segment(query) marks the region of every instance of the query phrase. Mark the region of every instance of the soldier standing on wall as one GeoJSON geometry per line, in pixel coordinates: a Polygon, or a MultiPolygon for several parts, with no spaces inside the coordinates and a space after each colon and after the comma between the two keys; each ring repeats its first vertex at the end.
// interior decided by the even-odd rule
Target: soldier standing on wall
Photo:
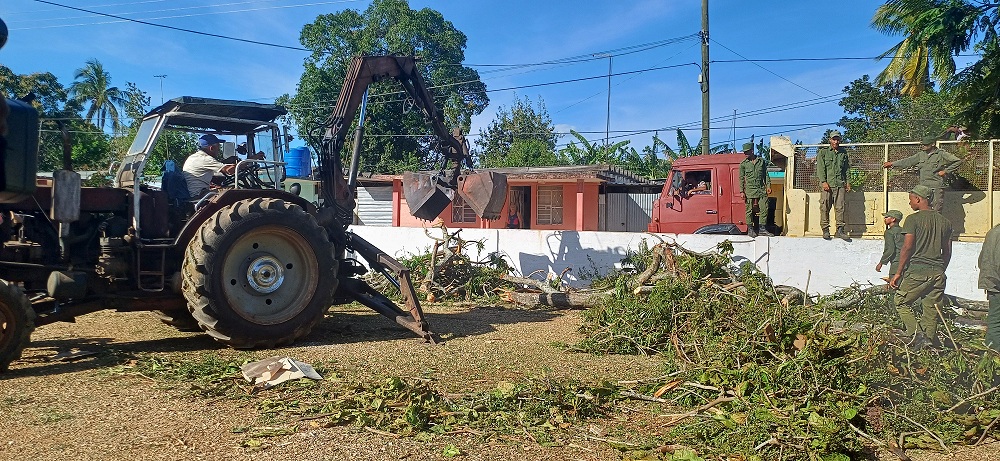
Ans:
{"type": "Polygon", "coordinates": [[[955,172],[960,165],[961,159],[949,152],[936,147],[937,138],[933,136],[925,136],[921,141],[921,151],[909,157],[892,162],[883,163],[883,168],[906,168],[916,166],[918,170],[918,184],[928,187],[931,191],[930,203],[933,210],[940,212],[943,206],[943,199],[944,179],[947,174],[955,172]]]}
{"type": "Polygon", "coordinates": [[[823,231],[823,239],[831,240],[829,229],[829,216],[831,207],[835,210],[836,228],[835,236],[847,240],[848,236],[845,230],[846,221],[845,214],[846,193],[851,191],[851,187],[848,178],[850,164],[846,149],[840,146],[841,134],[838,130],[832,130],[829,135],[829,147],[819,148],[816,159],[817,178],[821,182],[820,201],[820,225],[823,231]]]}
{"type": "Polygon", "coordinates": [[[745,217],[749,236],[755,238],[758,234],[766,236],[774,236],[760,222],[766,224],[766,220],[769,215],[769,201],[767,195],[771,193],[770,179],[767,173],[767,161],[756,156],[753,143],[744,143],[743,148],[746,159],[741,162],[739,169],[741,193],[744,197],[746,209],[745,217]]]}

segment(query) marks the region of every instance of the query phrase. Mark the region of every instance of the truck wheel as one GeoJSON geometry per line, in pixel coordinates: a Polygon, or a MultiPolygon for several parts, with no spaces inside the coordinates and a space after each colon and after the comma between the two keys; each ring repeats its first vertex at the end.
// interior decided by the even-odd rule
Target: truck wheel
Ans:
{"type": "Polygon", "coordinates": [[[182,289],[192,315],[201,328],[215,339],[234,348],[270,347],[289,344],[309,333],[328,309],[337,284],[337,267],[333,244],[329,241],[325,230],[317,224],[314,218],[296,205],[276,199],[257,198],[239,201],[222,209],[202,224],[188,245],[184,263],[182,289]]]}
{"type": "Polygon", "coordinates": [[[19,359],[23,350],[29,343],[31,333],[34,329],[34,322],[35,314],[28,299],[20,288],[12,282],[0,280],[0,371],[6,371],[12,361],[19,359]]]}

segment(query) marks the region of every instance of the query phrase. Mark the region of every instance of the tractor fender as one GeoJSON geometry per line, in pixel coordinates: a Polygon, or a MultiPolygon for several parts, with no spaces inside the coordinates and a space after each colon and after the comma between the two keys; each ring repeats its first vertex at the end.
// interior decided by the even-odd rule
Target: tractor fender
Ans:
{"type": "Polygon", "coordinates": [[[174,243],[177,248],[184,248],[193,237],[198,228],[212,216],[220,210],[240,200],[259,198],[267,198],[278,199],[295,204],[303,208],[308,214],[315,214],[317,209],[315,205],[300,197],[279,189],[229,189],[221,192],[212,198],[192,215],[178,234],[174,243]]]}

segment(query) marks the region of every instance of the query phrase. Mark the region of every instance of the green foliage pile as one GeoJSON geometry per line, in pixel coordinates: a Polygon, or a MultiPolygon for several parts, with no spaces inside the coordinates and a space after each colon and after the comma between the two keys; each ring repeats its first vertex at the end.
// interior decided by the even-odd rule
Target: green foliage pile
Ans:
{"type": "MultiPolygon", "coordinates": [[[[473,260],[468,253],[474,248],[479,255],[484,248],[485,243],[481,240],[466,240],[460,237],[461,229],[451,233],[442,224],[442,238],[437,238],[427,234],[436,243],[422,252],[398,260],[410,270],[411,278],[419,293],[425,294],[428,301],[455,301],[496,300],[500,292],[513,286],[502,278],[515,271],[501,253],[491,252],[482,260],[473,260]]],[[[400,297],[399,290],[380,274],[370,272],[364,277],[368,283],[381,292],[395,299],[400,297]]]]}
{"type": "MultiPolygon", "coordinates": [[[[734,455],[759,459],[826,459],[859,455],[877,445],[939,449],[952,444],[974,444],[989,436],[997,437],[996,423],[1000,418],[999,376],[1000,356],[973,346],[983,339],[948,329],[958,343],[968,344],[963,350],[911,350],[893,335],[886,293],[873,290],[855,293],[857,300],[845,308],[832,308],[834,298],[807,307],[782,294],[750,263],[735,271],[727,267],[732,246],[726,245],[716,253],[700,254],[682,251],[675,257],[676,276],[659,281],[649,298],[638,299],[625,289],[587,313],[583,330],[588,336],[576,347],[594,353],[656,353],[666,359],[667,378],[646,386],[647,393],[691,409],[690,413],[663,421],[671,429],[663,441],[695,447],[701,456],[716,457],[734,455]]],[[[628,259],[639,270],[649,259],[649,249],[642,248],[628,259]]],[[[613,275],[609,283],[628,288],[630,273],[613,275]]]]}
{"type": "MultiPolygon", "coordinates": [[[[300,380],[287,382],[270,390],[248,393],[239,369],[244,361],[207,355],[195,361],[175,359],[163,356],[145,356],[113,371],[122,374],[136,374],[168,384],[190,383],[190,394],[204,398],[226,398],[252,401],[267,424],[284,424],[277,435],[295,432],[286,425],[299,421],[309,421],[311,425],[322,427],[345,426],[363,427],[405,436],[444,434],[463,430],[490,438],[528,433],[540,444],[562,444],[571,437],[566,430],[584,420],[605,415],[619,398],[617,386],[607,383],[592,386],[573,381],[553,379],[545,376],[525,379],[518,383],[499,382],[493,390],[460,395],[443,393],[430,380],[395,377],[367,382],[346,380],[321,364],[314,367],[326,378],[321,381],[300,380]]],[[[261,435],[256,431],[245,445],[256,445],[261,435]]]]}

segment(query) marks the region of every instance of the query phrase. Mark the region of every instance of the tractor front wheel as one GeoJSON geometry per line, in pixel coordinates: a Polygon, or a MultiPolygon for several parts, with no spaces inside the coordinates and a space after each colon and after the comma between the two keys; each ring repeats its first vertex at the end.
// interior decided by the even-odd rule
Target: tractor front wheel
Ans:
{"type": "Polygon", "coordinates": [[[321,320],[328,309],[337,284],[337,267],[333,244],[329,241],[325,230],[317,224],[314,218],[296,205],[276,199],[259,198],[239,201],[219,211],[202,225],[189,243],[185,256],[182,289],[192,315],[202,329],[217,340],[235,348],[255,348],[289,344],[306,335],[321,320]]]}
{"type": "Polygon", "coordinates": [[[15,284],[11,282],[0,280],[0,371],[6,371],[12,361],[19,359],[23,350],[29,343],[31,333],[34,329],[34,322],[35,314],[28,299],[20,288],[15,284]]]}

